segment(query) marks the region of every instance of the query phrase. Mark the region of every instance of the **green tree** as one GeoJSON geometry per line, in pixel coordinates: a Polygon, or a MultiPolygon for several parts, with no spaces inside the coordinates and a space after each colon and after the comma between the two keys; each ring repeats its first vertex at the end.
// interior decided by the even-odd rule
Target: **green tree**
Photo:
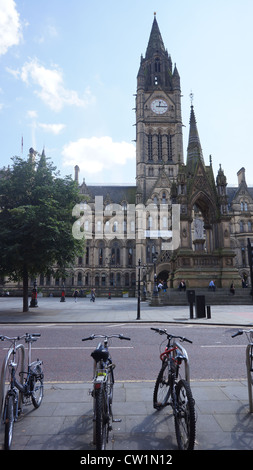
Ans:
{"type": "Polygon", "coordinates": [[[84,247],[84,238],[80,240],[75,239],[72,234],[72,226],[75,220],[72,214],[72,209],[80,200],[80,195],[77,183],[69,176],[61,178],[55,167],[49,162],[44,153],[35,159],[32,149],[27,160],[16,157],[12,158],[13,163],[11,168],[0,170],[0,276],[7,276],[13,281],[23,280],[23,312],[28,311],[28,280],[40,274],[56,273],[52,266],[57,266],[57,275],[65,277],[76,256],[82,255],[84,247]]]}

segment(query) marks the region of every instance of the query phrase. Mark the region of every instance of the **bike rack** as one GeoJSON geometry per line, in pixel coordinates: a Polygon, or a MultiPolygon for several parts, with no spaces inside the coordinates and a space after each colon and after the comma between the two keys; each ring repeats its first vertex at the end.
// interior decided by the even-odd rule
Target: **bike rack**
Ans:
{"type": "Polygon", "coordinates": [[[176,346],[181,352],[184,357],[185,375],[185,379],[189,384],[190,382],[190,369],[188,356],[187,352],[183,346],[182,347],[176,340],[174,344],[176,345],[176,346]]]}
{"type": "Polygon", "coordinates": [[[253,413],[253,408],[252,391],[252,387],[253,385],[251,379],[251,369],[252,359],[250,355],[253,347],[253,343],[251,343],[247,345],[246,352],[246,365],[247,371],[248,387],[248,391],[249,403],[250,413],[253,413]]]}
{"type": "MultiPolygon", "coordinates": [[[[10,348],[2,364],[1,374],[0,381],[0,417],[2,422],[3,404],[5,396],[5,384],[6,372],[13,349],[11,348],[10,348]]],[[[24,373],[23,372],[25,369],[25,348],[23,344],[19,344],[16,348],[16,351],[20,349],[21,351],[21,371],[22,371],[20,379],[21,384],[23,384],[23,377],[24,373]]],[[[20,409],[21,407],[22,397],[20,392],[19,397],[19,401],[18,405],[20,409]]]]}

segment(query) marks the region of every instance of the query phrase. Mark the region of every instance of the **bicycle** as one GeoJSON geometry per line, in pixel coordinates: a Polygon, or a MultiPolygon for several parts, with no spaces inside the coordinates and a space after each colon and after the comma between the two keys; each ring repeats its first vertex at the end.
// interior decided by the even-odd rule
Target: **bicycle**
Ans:
{"type": "Polygon", "coordinates": [[[108,442],[109,433],[112,429],[112,423],[122,421],[119,419],[114,419],[112,411],[114,376],[114,372],[115,364],[113,364],[109,351],[108,344],[108,340],[112,338],[117,338],[121,340],[129,340],[131,339],[120,334],[104,335],[96,335],[94,334],[86,338],[83,338],[82,341],[93,340],[99,338],[104,338],[103,345],[100,341],[95,349],[91,354],[94,361],[93,390],[90,392],[93,398],[93,444],[96,445],[96,450],[105,450],[108,442]]]}
{"type": "Polygon", "coordinates": [[[41,335],[36,333],[32,334],[27,333],[21,336],[11,337],[0,335],[0,341],[8,340],[11,344],[2,366],[0,398],[1,414],[5,427],[4,444],[4,450],[10,450],[12,442],[14,422],[17,421],[18,417],[22,410],[22,404],[28,404],[32,403],[35,408],[39,407],[43,398],[43,379],[42,362],[38,359],[32,362],[31,357],[32,343],[41,335]],[[16,344],[23,339],[28,345],[28,356],[27,371],[24,370],[25,349],[23,344],[16,344]],[[18,365],[17,356],[21,350],[21,364],[20,379],[15,378],[18,365]],[[10,382],[4,399],[5,381],[7,368],[9,368],[10,382]]]}
{"type": "Polygon", "coordinates": [[[171,406],[173,411],[175,426],[175,430],[178,447],[181,450],[193,450],[195,444],[196,428],[195,403],[190,386],[190,377],[188,356],[186,350],[175,340],[177,339],[181,342],[193,342],[184,337],[168,334],[166,329],[150,328],[156,332],[167,337],[167,344],[164,351],[159,355],[162,362],[162,366],[156,380],[153,395],[153,405],[155,409],[159,410],[167,406],[171,406]],[[181,378],[180,373],[180,366],[184,361],[185,369],[185,379],[181,378]]]}
{"type": "Polygon", "coordinates": [[[248,392],[250,412],[253,413],[253,402],[252,398],[253,376],[253,329],[248,329],[250,330],[239,330],[231,336],[233,337],[231,338],[241,335],[245,333],[248,340],[248,344],[246,348],[246,367],[247,371],[248,391],[248,392]]]}

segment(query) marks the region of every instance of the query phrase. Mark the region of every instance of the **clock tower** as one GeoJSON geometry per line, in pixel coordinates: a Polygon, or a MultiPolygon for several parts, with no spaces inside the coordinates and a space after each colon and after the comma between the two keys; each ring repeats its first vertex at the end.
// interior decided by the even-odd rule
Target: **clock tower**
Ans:
{"type": "Polygon", "coordinates": [[[155,14],[145,57],[142,56],[137,79],[136,112],[136,171],[137,189],[136,202],[145,204],[155,197],[157,203],[161,202],[162,196],[160,189],[161,179],[166,180],[167,196],[171,193],[171,184],[177,178],[179,164],[183,162],[183,148],[181,106],[180,76],[175,65],[173,69],[171,58],[165,48],[155,14]]]}

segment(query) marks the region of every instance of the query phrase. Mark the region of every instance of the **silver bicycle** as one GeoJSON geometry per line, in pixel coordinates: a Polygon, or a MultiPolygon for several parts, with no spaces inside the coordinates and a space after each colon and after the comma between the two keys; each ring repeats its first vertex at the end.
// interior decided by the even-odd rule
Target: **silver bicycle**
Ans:
{"type": "Polygon", "coordinates": [[[96,335],[94,334],[81,340],[83,341],[98,339],[103,338],[103,343],[99,342],[95,350],[91,354],[94,361],[93,389],[91,392],[93,399],[93,443],[96,447],[97,450],[105,450],[108,439],[109,433],[112,429],[112,423],[122,421],[119,419],[114,419],[112,411],[114,376],[114,370],[115,366],[112,361],[109,351],[108,342],[109,338],[117,338],[121,340],[129,340],[131,339],[120,334],[104,335],[96,335]]]}
{"type": "Polygon", "coordinates": [[[252,391],[253,383],[253,329],[248,329],[250,330],[239,330],[231,336],[233,338],[237,336],[245,334],[248,340],[248,344],[246,348],[246,368],[247,372],[248,390],[249,403],[250,413],[253,413],[253,395],[252,391]]]}
{"type": "Polygon", "coordinates": [[[0,406],[1,418],[5,426],[4,449],[9,451],[12,443],[14,422],[17,420],[19,415],[22,410],[22,404],[28,404],[32,403],[35,408],[39,407],[43,398],[43,376],[42,362],[38,359],[32,362],[31,357],[32,343],[37,340],[40,334],[31,334],[27,333],[21,336],[11,337],[0,335],[0,341],[9,341],[11,345],[3,362],[1,374],[0,393],[0,406]],[[25,351],[24,344],[18,342],[24,339],[28,346],[28,354],[27,369],[25,372],[25,351]],[[9,370],[9,385],[5,393],[5,385],[7,378],[9,370]],[[19,367],[19,379],[16,375],[19,367]]]}

